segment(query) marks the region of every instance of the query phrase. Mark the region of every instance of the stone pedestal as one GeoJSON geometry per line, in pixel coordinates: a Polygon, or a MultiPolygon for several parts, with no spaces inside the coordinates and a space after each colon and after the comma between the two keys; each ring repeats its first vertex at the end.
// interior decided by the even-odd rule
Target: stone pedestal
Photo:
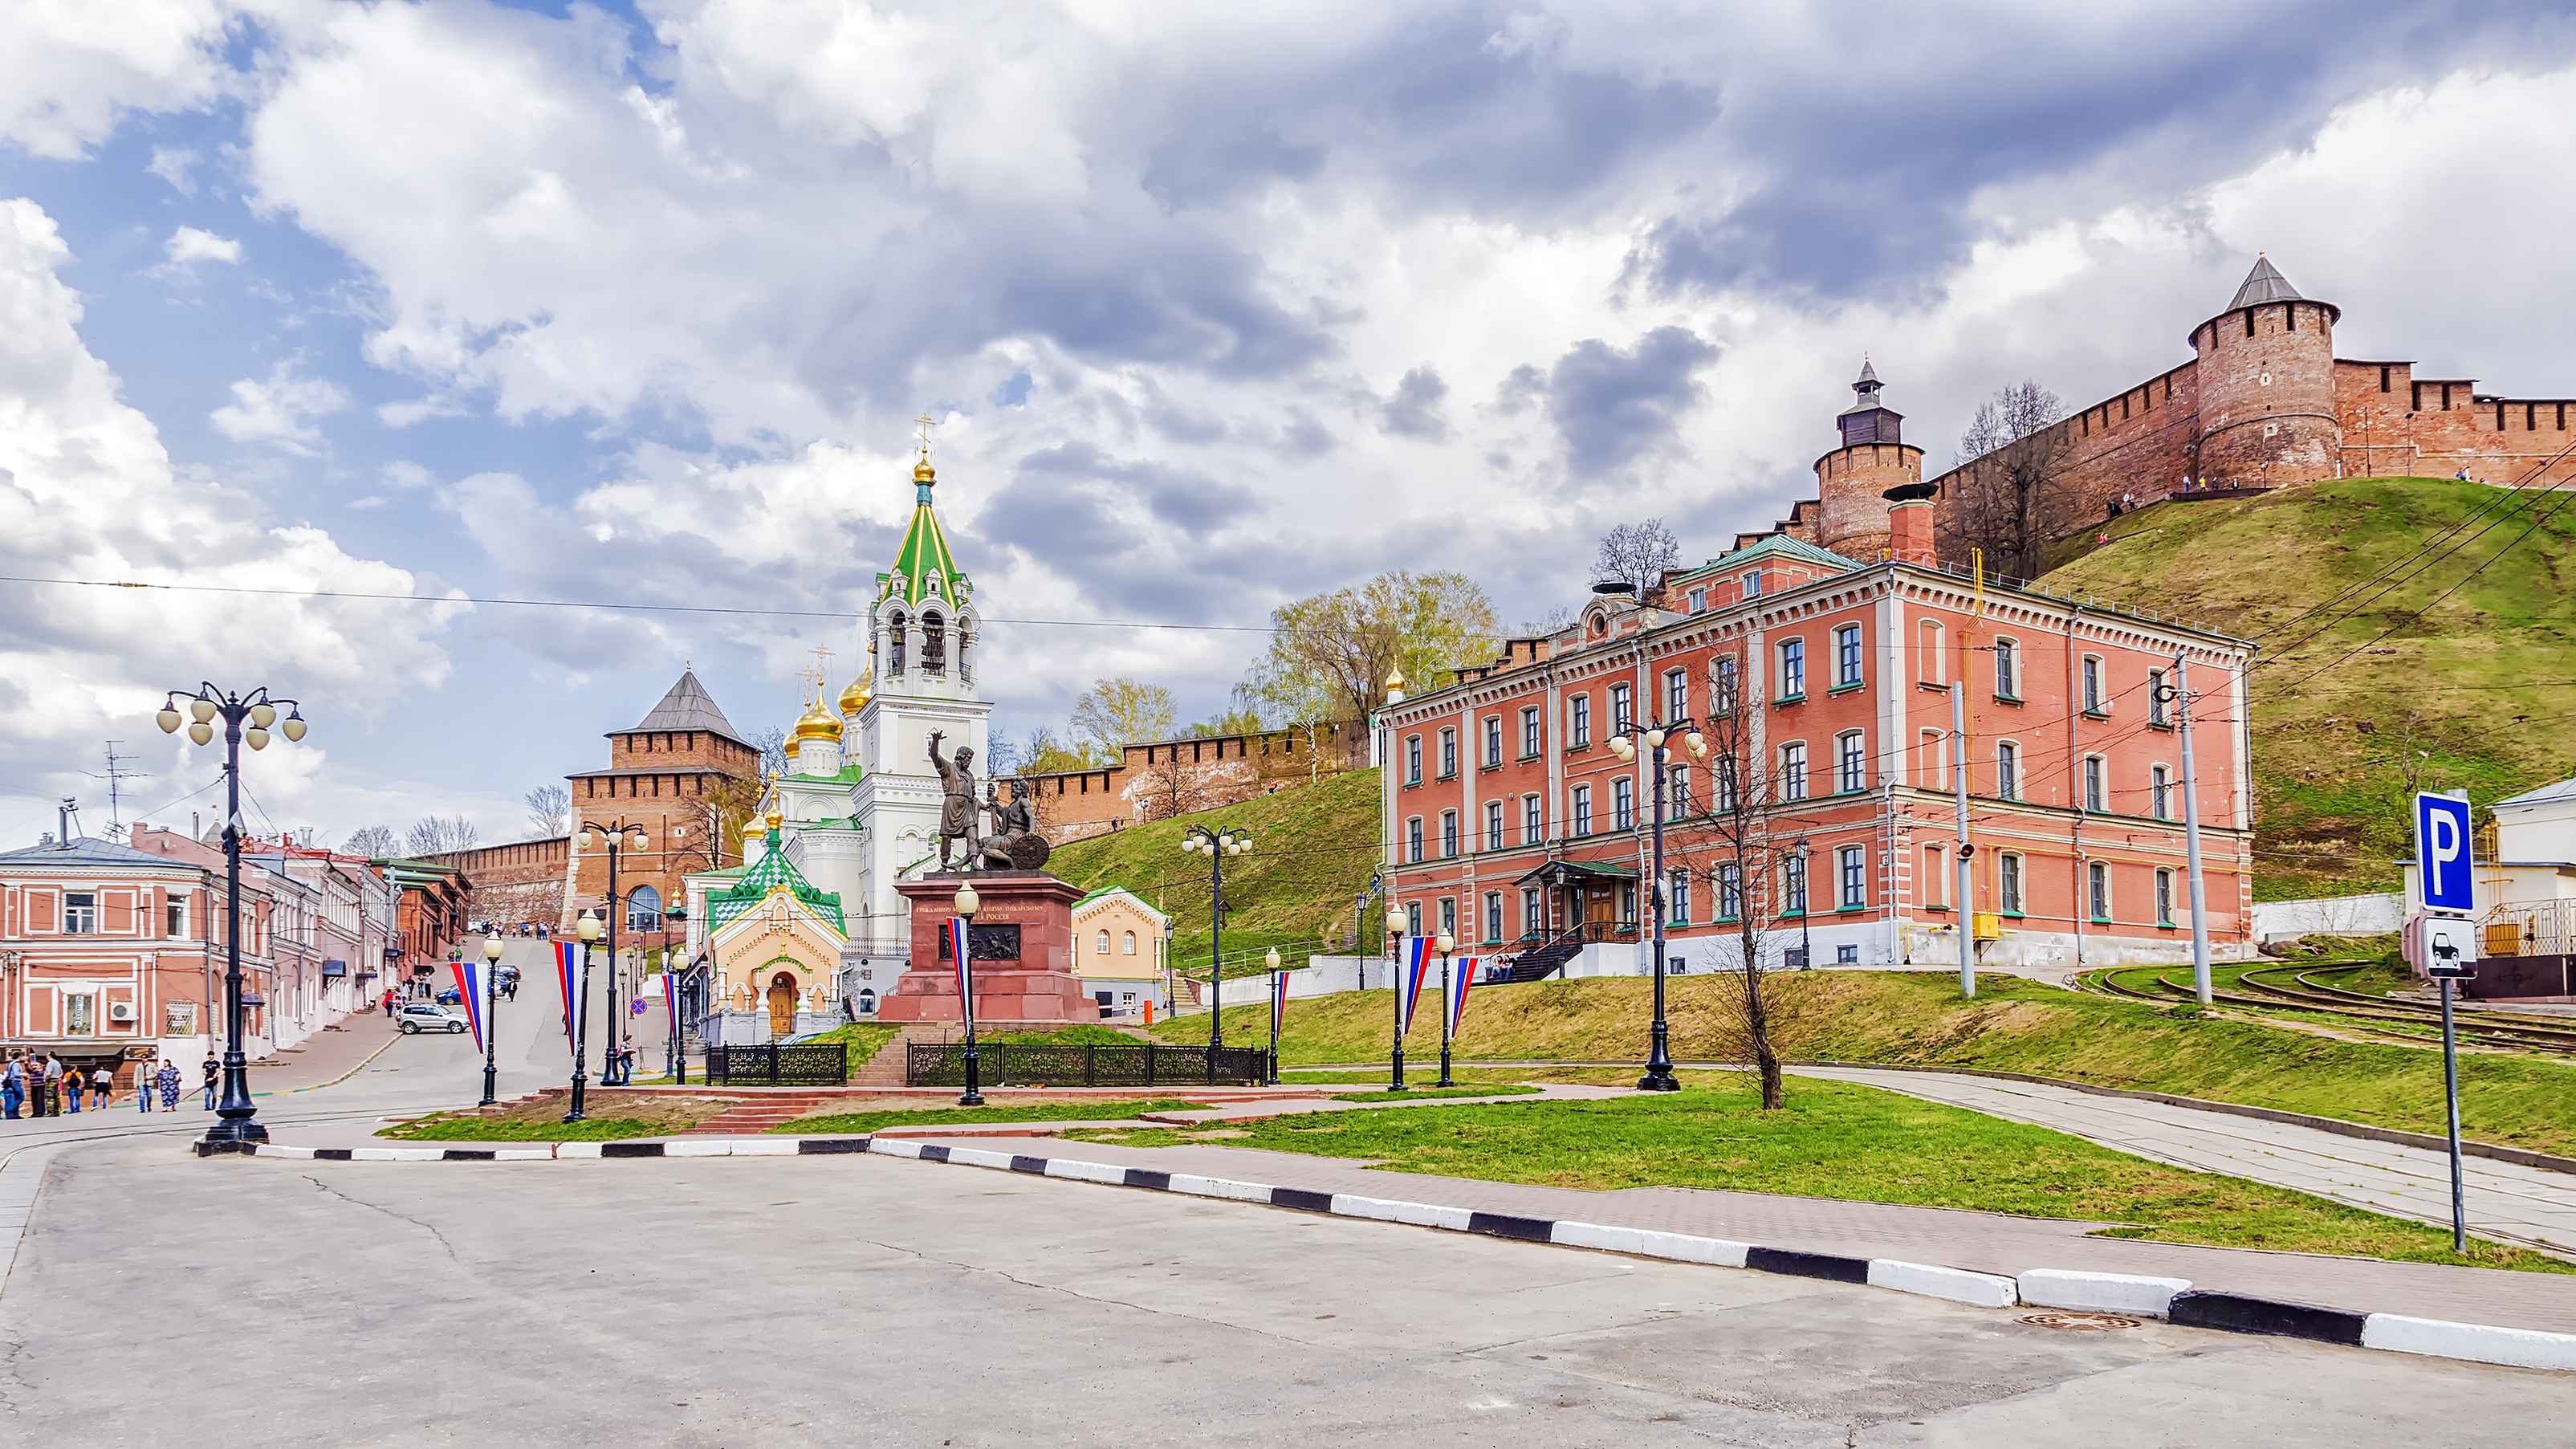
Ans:
{"type": "Polygon", "coordinates": [[[911,904],[911,965],[880,1004],[878,1020],[891,1023],[964,1021],[953,962],[943,956],[942,930],[954,913],[953,897],[960,884],[972,882],[980,899],[974,925],[988,944],[1003,933],[983,930],[988,927],[1016,928],[1016,955],[988,960],[982,953],[996,946],[979,944],[972,970],[978,1025],[1096,1021],[1099,1010],[1076,976],[1070,908],[1084,892],[1043,872],[995,872],[929,876],[895,887],[911,904]]]}

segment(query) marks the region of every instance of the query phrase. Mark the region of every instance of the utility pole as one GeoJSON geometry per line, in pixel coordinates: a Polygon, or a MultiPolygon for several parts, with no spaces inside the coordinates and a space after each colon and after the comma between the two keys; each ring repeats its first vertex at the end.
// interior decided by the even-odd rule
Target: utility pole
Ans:
{"type": "Polygon", "coordinates": [[[2196,1000],[2205,1008],[2214,1002],[2204,898],[2204,885],[2192,733],[2192,697],[2188,684],[2186,654],[2178,648],[2175,655],[2175,682],[2171,689],[2179,711],[2178,724],[2184,806],[2188,886],[2196,1000]]]}
{"type": "Polygon", "coordinates": [[[1964,998],[1974,998],[1976,991],[1973,932],[1974,924],[1967,747],[1965,724],[1965,681],[1954,679],[1949,690],[1953,707],[1953,756],[1957,849],[1955,910],[1959,945],[1960,987],[1964,998]]]}

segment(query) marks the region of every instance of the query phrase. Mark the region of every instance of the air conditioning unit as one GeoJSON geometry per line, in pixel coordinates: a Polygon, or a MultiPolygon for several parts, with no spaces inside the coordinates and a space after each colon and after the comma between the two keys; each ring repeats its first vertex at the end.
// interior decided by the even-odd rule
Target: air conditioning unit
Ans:
{"type": "Polygon", "coordinates": [[[129,1002],[114,1002],[109,1005],[108,1017],[111,1022],[132,1022],[136,1016],[135,1007],[129,1002]]]}

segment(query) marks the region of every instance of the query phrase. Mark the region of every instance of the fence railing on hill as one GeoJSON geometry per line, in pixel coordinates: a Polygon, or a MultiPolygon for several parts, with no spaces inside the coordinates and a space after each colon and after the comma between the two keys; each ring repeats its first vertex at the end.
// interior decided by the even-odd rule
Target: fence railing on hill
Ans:
{"type": "MultiPolygon", "coordinates": [[[[1026,1044],[993,1042],[979,1045],[979,1074],[982,1085],[1049,1086],[1259,1085],[1273,1075],[1270,1053],[1261,1048],[1209,1048],[1203,1045],[1123,1044],[1026,1044]]],[[[965,1079],[964,1042],[907,1043],[907,1084],[914,1086],[963,1086],[965,1079]]]]}

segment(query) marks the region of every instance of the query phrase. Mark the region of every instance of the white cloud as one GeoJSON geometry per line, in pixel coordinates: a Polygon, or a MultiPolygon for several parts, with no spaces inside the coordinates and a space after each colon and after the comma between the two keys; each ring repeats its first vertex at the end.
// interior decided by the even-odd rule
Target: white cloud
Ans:
{"type": "Polygon", "coordinates": [[[240,243],[194,227],[180,226],[163,246],[170,265],[182,266],[202,259],[238,264],[242,258],[242,248],[240,243]]]}
{"type": "MultiPolygon", "coordinates": [[[[208,679],[239,690],[265,683],[302,700],[316,731],[304,744],[263,755],[254,788],[288,823],[322,814],[337,774],[327,765],[334,744],[410,691],[442,682],[449,664],[436,638],[463,606],[138,588],[69,587],[9,584],[0,616],[0,769],[17,779],[75,791],[102,738],[121,738],[173,796],[211,779],[212,755],[159,735],[148,722],[164,691],[208,679]]],[[[117,378],[81,342],[79,299],[55,274],[71,257],[44,211],[25,199],[0,202],[0,572],[26,577],[255,590],[311,590],[408,596],[416,586],[409,572],[349,555],[319,528],[273,525],[250,495],[220,482],[176,477],[151,422],[119,399],[117,378]]]]}
{"type": "Polygon", "coordinates": [[[129,110],[171,110],[200,104],[223,90],[228,76],[214,52],[236,7],[218,0],[18,0],[8,8],[8,43],[0,46],[0,136],[38,155],[72,160],[110,134],[120,114],[129,110]]]}
{"type": "Polygon", "coordinates": [[[238,380],[230,386],[235,401],[209,414],[218,431],[237,442],[271,442],[296,453],[316,453],[322,438],[312,419],[347,409],[352,401],[346,389],[331,380],[296,375],[294,361],[281,361],[265,380],[238,380]]]}

